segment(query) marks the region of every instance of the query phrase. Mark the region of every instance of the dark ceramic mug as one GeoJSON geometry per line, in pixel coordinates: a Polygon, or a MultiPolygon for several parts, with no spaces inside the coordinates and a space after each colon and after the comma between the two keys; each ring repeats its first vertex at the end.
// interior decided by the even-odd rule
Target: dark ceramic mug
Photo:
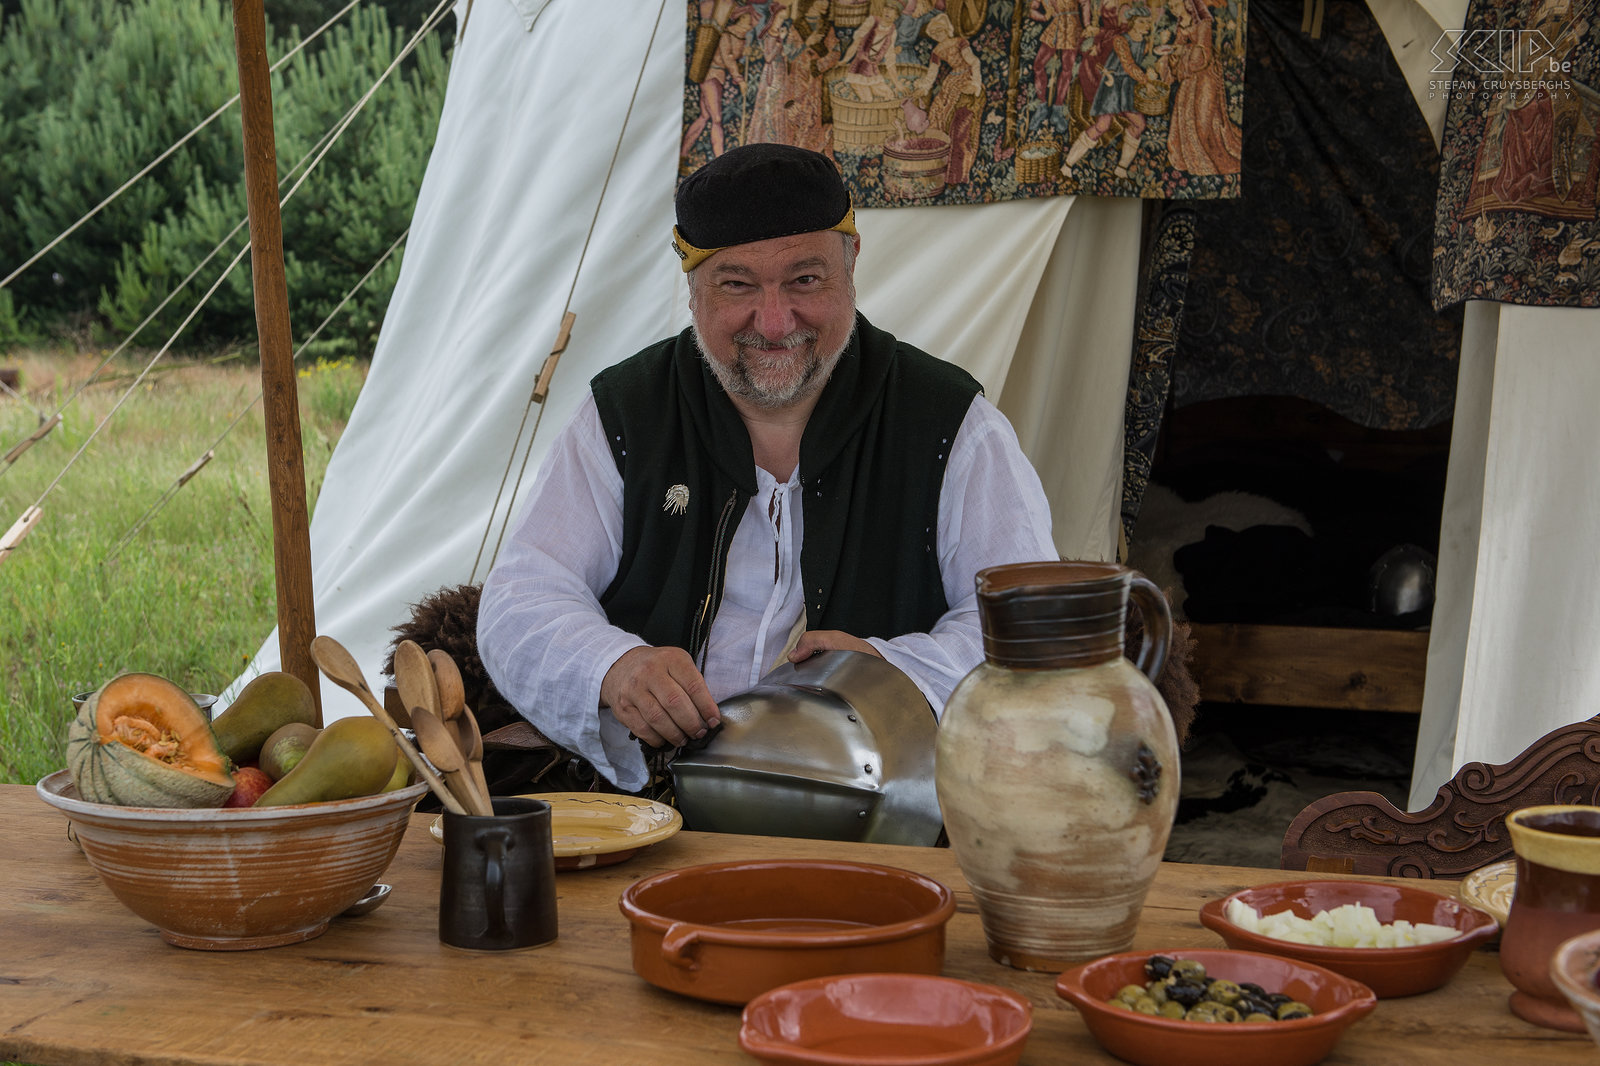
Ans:
{"type": "Polygon", "coordinates": [[[557,936],[554,858],[550,805],[543,800],[511,797],[493,799],[494,817],[443,813],[444,852],[439,913],[439,940],[454,947],[479,950],[508,950],[533,947],[552,942],[557,936]]]}

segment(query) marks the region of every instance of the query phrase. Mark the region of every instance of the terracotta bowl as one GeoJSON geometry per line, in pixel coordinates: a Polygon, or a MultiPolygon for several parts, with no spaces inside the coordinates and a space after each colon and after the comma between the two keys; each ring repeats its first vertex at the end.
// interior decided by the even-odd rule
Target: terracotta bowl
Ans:
{"type": "Polygon", "coordinates": [[[781,986],[755,997],[744,1009],[738,1042],[754,1058],[767,1063],[828,1064],[832,1066],[1015,1066],[1031,1029],[1032,1006],[1024,996],[1004,988],[926,974],[852,974],[812,979],[781,986]]]}
{"type": "Polygon", "coordinates": [[[1365,985],[1321,967],[1280,956],[1221,949],[1129,952],[1106,956],[1066,971],[1057,980],[1057,992],[1077,1008],[1091,1034],[1112,1055],[1139,1066],[1310,1066],[1328,1055],[1347,1028],[1374,1009],[1377,999],[1365,985]],[[1210,976],[1258,984],[1268,991],[1287,993],[1311,1008],[1313,1016],[1279,1023],[1212,1023],[1181,1021],[1142,1014],[1111,1006],[1108,1001],[1126,984],[1145,984],[1144,964],[1153,953],[1201,962],[1210,976]]]}
{"type": "Polygon", "coordinates": [[[1565,940],[1553,954],[1550,965],[1550,976],[1555,985],[1580,1016],[1592,1039],[1600,1046],[1600,975],[1600,929],[1565,940]]]}
{"type": "Polygon", "coordinates": [[[910,871],[864,863],[796,860],[719,863],[673,870],[636,881],[625,889],[618,904],[630,923],[633,967],[643,979],[671,991],[720,1003],[743,1004],[764,991],[796,981],[845,973],[886,972],[939,974],[943,964],[946,925],[956,909],[952,893],[940,882],[910,871]]]}
{"type": "Polygon", "coordinates": [[[1257,886],[1208,903],[1199,910],[1201,923],[1220,934],[1229,947],[1281,955],[1322,966],[1368,985],[1379,998],[1396,998],[1430,991],[1446,984],[1465,963],[1475,948],[1498,934],[1498,923],[1486,912],[1456,899],[1421,887],[1349,880],[1291,881],[1257,886]],[[1343,948],[1301,944],[1273,938],[1238,927],[1224,916],[1228,902],[1236,898],[1264,916],[1288,910],[1303,918],[1347,904],[1360,903],[1372,908],[1378,922],[1387,923],[1400,919],[1451,926],[1461,931],[1456,938],[1431,944],[1391,948],[1343,948]]]}
{"type": "Polygon", "coordinates": [[[87,860],[118,900],[158,929],[164,941],[182,947],[215,950],[263,948],[308,940],[324,932],[330,920],[367,895],[395,855],[414,806],[428,788],[420,783],[385,794],[317,804],[232,810],[123,807],[81,800],[65,770],[43,778],[35,788],[42,800],[66,814],[87,860]]]}

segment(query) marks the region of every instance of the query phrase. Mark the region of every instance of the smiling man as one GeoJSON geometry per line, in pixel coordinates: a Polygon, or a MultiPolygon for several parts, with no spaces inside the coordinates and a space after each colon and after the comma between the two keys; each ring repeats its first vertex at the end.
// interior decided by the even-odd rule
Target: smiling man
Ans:
{"type": "Polygon", "coordinates": [[[549,738],[588,760],[618,788],[634,792],[649,784],[641,745],[662,749],[704,736],[719,721],[716,701],[752,687],[784,657],[797,662],[821,650],[846,649],[880,656],[911,676],[937,715],[953,686],[983,658],[973,575],[985,566],[1054,558],[1048,503],[1012,429],[968,374],[875,328],[856,311],[853,275],[860,242],[850,201],[835,164],[819,152],[758,143],[731,150],[682,181],[672,244],[688,274],[692,327],[603,371],[591,381],[591,396],[553,444],[524,513],[483,588],[478,627],[479,652],[500,693],[549,738]]]}

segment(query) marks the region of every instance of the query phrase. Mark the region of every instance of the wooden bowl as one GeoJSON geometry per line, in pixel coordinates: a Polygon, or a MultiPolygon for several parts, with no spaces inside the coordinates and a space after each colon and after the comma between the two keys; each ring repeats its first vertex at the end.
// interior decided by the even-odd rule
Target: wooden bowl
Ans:
{"type": "Polygon", "coordinates": [[[715,1002],[742,1005],[766,990],[797,981],[846,973],[883,972],[939,974],[943,964],[946,925],[956,910],[953,896],[944,885],[920,874],[891,867],[843,861],[776,860],[720,863],[672,870],[636,881],[625,889],[618,904],[630,923],[633,967],[644,980],[670,991],[715,1002]]]}
{"type": "Polygon", "coordinates": [[[39,798],[66,814],[86,858],[117,899],[159,931],[164,941],[182,947],[215,950],[263,948],[309,940],[325,931],[330,920],[364,897],[389,865],[404,834],[412,809],[429,787],[420,783],[380,795],[321,803],[265,808],[218,809],[134,808],[82,801],[66,771],[58,771],[37,782],[39,798]]]}
{"type": "Polygon", "coordinates": [[[760,1062],[822,1066],[1015,1066],[1031,1029],[1032,1006],[1024,996],[1001,987],[924,974],[852,974],[801,981],[772,989],[753,999],[744,1009],[738,1043],[760,1062]]]}
{"type": "Polygon", "coordinates": [[[1129,952],[1106,956],[1065,971],[1057,981],[1057,992],[1077,1008],[1091,1034],[1112,1055],[1139,1066],[1312,1066],[1328,1055],[1348,1027],[1373,1010],[1377,999],[1365,985],[1324,968],[1280,956],[1222,949],[1129,952]],[[1214,1023],[1183,1021],[1142,1014],[1111,1006],[1108,1001],[1126,984],[1145,984],[1144,964],[1153,953],[1201,962],[1209,976],[1259,984],[1268,991],[1285,993],[1308,1005],[1314,1013],[1308,1018],[1266,1023],[1214,1023]]]}
{"type": "Polygon", "coordinates": [[[1277,954],[1322,966],[1368,985],[1379,998],[1395,998],[1427,992],[1446,984],[1461,968],[1477,946],[1497,935],[1499,925],[1490,914],[1449,896],[1420,887],[1353,880],[1321,880],[1260,885],[1205,904],[1200,911],[1200,922],[1220,934],[1228,947],[1277,954]],[[1387,923],[1400,919],[1451,926],[1461,931],[1454,939],[1429,944],[1390,948],[1344,948],[1301,944],[1273,938],[1243,929],[1225,918],[1227,904],[1236,898],[1264,916],[1288,910],[1303,918],[1347,904],[1361,903],[1373,909],[1377,921],[1387,923]]]}
{"type": "Polygon", "coordinates": [[[1600,929],[1565,940],[1556,950],[1552,957],[1549,970],[1552,981],[1582,1019],[1585,1027],[1596,1044],[1600,1045],[1600,979],[1600,929]]]}

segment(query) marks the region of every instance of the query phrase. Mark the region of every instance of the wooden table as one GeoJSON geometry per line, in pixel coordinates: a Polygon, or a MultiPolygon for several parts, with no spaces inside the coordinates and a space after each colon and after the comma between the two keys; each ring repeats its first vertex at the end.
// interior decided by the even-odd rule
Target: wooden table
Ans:
{"type": "MultiPolygon", "coordinates": [[[[544,948],[498,955],[457,952],[438,943],[436,926],[441,849],[426,830],[431,817],[417,814],[385,879],[395,886],[388,903],[367,917],[337,919],[322,937],[300,944],[258,951],[214,953],[173,948],[111,895],[67,836],[65,818],[24,786],[0,786],[0,836],[7,872],[0,894],[0,1057],[47,1065],[168,1063],[281,1064],[626,1064],[699,1066],[752,1062],[738,1047],[739,1010],[681,997],[642,982],[631,969],[628,928],[616,901],[627,883],[660,870],[734,858],[842,857],[917,869],[953,887],[960,909],[949,926],[945,974],[1015,988],[1032,1000],[1035,1024],[1022,1061],[1030,1065],[1112,1063],[1054,989],[1054,975],[1017,972],[990,961],[970,892],[949,850],[683,833],[618,865],[558,875],[560,938],[544,948]]],[[[1510,990],[1492,953],[1480,951],[1445,989],[1410,999],[1387,1000],[1348,1032],[1327,1063],[1333,1066],[1595,1063],[1597,1052],[1587,1037],[1538,1029],[1512,1016],[1505,1003],[1510,990]]],[[[1139,950],[1221,945],[1196,919],[1201,903],[1247,885],[1294,877],[1283,871],[1165,864],[1147,900],[1135,946],[1139,950]]]]}

